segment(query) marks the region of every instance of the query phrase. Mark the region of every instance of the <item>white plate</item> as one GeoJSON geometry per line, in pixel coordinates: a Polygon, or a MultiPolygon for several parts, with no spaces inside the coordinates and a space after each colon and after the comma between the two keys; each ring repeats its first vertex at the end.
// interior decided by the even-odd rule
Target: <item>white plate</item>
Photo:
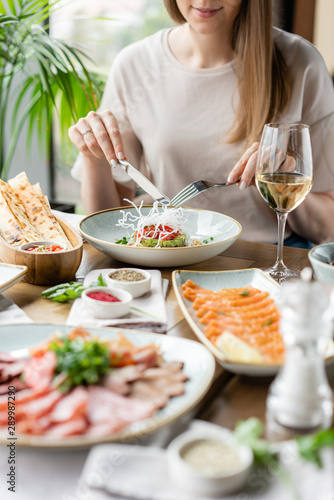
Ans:
{"type": "MultiPolygon", "coordinates": [[[[226,369],[234,373],[245,374],[251,376],[274,376],[278,371],[281,365],[265,364],[256,364],[236,362],[232,362],[224,358],[224,354],[211,342],[207,338],[204,332],[205,326],[200,323],[195,311],[192,306],[192,302],[185,299],[181,286],[185,282],[190,279],[201,287],[215,291],[225,288],[233,288],[246,287],[250,285],[263,291],[268,291],[270,295],[274,300],[278,300],[280,293],[280,285],[259,269],[244,269],[244,270],[210,272],[192,271],[174,271],[172,274],[173,287],[179,304],[186,319],[192,329],[201,342],[208,347],[220,364],[226,369]]],[[[327,360],[333,360],[333,346],[331,343],[327,360]]]]}
{"type": "Polygon", "coordinates": [[[2,292],[22,279],[29,269],[26,266],[10,264],[0,263],[0,293],[2,292]]]}
{"type": "MultiPolygon", "coordinates": [[[[116,240],[133,235],[126,233],[125,228],[115,226],[122,217],[121,210],[125,212],[135,211],[135,207],[123,207],[94,213],[83,219],[79,225],[79,229],[83,237],[98,250],[118,260],[132,264],[150,267],[172,267],[188,265],[209,259],[221,253],[233,244],[240,235],[242,230],[241,225],[235,220],[225,215],[213,211],[196,209],[184,209],[189,227],[188,234],[192,237],[201,241],[213,236],[213,227],[215,234],[219,234],[211,243],[189,247],[155,248],[133,247],[116,244],[116,240]]],[[[142,207],[143,215],[147,214],[152,207],[142,207]]]]}
{"type": "MultiPolygon", "coordinates": [[[[151,418],[132,424],[119,433],[100,438],[84,436],[69,437],[61,440],[54,438],[39,436],[17,435],[17,445],[23,446],[52,447],[62,448],[67,447],[86,447],[104,442],[121,441],[147,434],[173,421],[189,411],[199,402],[210,386],[214,374],[215,362],[211,353],[202,344],[190,340],[176,337],[170,337],[160,334],[109,328],[86,328],[90,333],[98,335],[103,338],[115,338],[120,330],[134,345],[141,346],[154,343],[158,346],[163,357],[167,361],[178,360],[184,362],[184,372],[190,380],[185,383],[185,394],[171,399],[165,408],[159,411],[151,418]]],[[[0,327],[0,341],[1,351],[10,352],[21,350],[22,355],[25,350],[49,338],[56,330],[67,334],[74,327],[46,324],[28,324],[24,325],[10,325],[0,327]]],[[[8,444],[6,431],[2,427],[0,437],[0,444],[8,444]]]]}

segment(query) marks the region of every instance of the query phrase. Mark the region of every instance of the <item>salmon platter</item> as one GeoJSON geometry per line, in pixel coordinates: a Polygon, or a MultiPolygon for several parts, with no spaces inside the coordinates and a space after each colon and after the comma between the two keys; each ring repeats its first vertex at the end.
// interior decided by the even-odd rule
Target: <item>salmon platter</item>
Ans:
{"type": "MultiPolygon", "coordinates": [[[[6,440],[9,424],[17,439],[17,444],[43,446],[89,445],[99,442],[120,440],[148,433],[175,419],[190,409],[210,385],[214,370],[213,356],[201,345],[185,339],[171,338],[158,334],[128,332],[118,329],[89,329],[39,325],[25,325],[27,330],[35,331],[36,343],[20,349],[0,350],[0,441],[6,440]],[[194,364],[199,355],[202,369],[194,364]],[[188,353],[193,352],[193,361],[188,353]]],[[[8,339],[10,326],[0,328],[0,339],[8,339]]],[[[16,344],[10,339],[8,346],[16,344]]],[[[16,346],[21,347],[19,338],[16,346]]]]}
{"type": "MultiPolygon", "coordinates": [[[[180,306],[188,322],[197,336],[212,352],[220,364],[230,371],[255,376],[271,376],[275,374],[283,363],[285,358],[285,347],[283,338],[280,328],[280,313],[278,305],[280,296],[280,286],[259,269],[247,269],[235,271],[201,272],[191,271],[173,271],[173,285],[180,306]]],[[[325,356],[328,361],[333,360],[334,348],[333,342],[329,341],[325,356]]]]}

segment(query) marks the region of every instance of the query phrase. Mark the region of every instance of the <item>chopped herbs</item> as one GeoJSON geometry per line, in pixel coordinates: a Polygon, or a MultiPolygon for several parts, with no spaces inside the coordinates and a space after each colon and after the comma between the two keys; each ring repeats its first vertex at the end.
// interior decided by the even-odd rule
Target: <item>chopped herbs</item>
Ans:
{"type": "Polygon", "coordinates": [[[106,286],[107,286],[107,284],[104,279],[102,275],[102,273],[100,273],[96,281],[90,283],[89,287],[106,286]]]}
{"type": "Polygon", "coordinates": [[[128,243],[130,238],[129,237],[125,237],[125,235],[122,239],[116,240],[116,242],[114,243],[121,245],[127,245],[128,243]]]}
{"type": "Polygon", "coordinates": [[[273,318],[270,318],[262,325],[263,327],[270,326],[273,322],[274,321],[273,318]]]}
{"type": "Polygon", "coordinates": [[[208,238],[204,240],[203,241],[204,244],[208,244],[211,240],[212,242],[214,238],[213,237],[209,237],[211,238],[208,238]]]}
{"type": "Polygon", "coordinates": [[[98,383],[101,377],[107,373],[110,369],[110,352],[107,346],[94,340],[85,340],[79,337],[73,340],[64,337],[51,344],[49,349],[54,351],[57,357],[57,362],[56,373],[64,373],[67,377],[65,381],[61,386],[62,390],[69,391],[74,386],[94,384],[98,383]]]}
{"type": "Polygon", "coordinates": [[[61,303],[76,299],[76,298],[81,297],[82,292],[87,288],[81,282],[70,281],[69,283],[65,283],[55,286],[43,291],[41,295],[53,301],[61,303]]]}
{"type": "Polygon", "coordinates": [[[248,289],[245,290],[238,295],[245,297],[249,295],[250,293],[248,289]]]}

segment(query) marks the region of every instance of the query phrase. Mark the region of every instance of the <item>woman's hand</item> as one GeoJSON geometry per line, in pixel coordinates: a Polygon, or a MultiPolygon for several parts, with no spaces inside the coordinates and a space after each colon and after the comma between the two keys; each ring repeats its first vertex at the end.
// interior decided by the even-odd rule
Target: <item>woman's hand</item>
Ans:
{"type": "Polygon", "coordinates": [[[123,143],[117,120],[110,110],[99,112],[90,111],[87,116],[78,120],[77,124],[70,127],[68,132],[70,139],[83,155],[93,158],[102,159],[106,158],[113,167],[117,166],[117,159],[125,159],[123,143]]]}
{"type": "Polygon", "coordinates": [[[239,188],[242,190],[251,185],[255,184],[254,177],[255,179],[255,174],[257,158],[257,154],[259,147],[259,142],[254,142],[246,151],[241,158],[236,164],[230,173],[227,180],[228,182],[232,182],[239,181],[239,188]]]}
{"type": "MultiPolygon", "coordinates": [[[[257,159],[258,156],[259,142],[255,142],[244,154],[231,171],[228,177],[228,182],[233,182],[239,180],[239,188],[242,190],[251,185],[255,185],[255,179],[257,159]]],[[[277,151],[273,156],[271,149],[269,148],[262,156],[262,161],[269,164],[270,162],[274,161],[274,171],[278,170],[281,172],[293,172],[296,164],[294,158],[288,155],[283,151],[277,151]]]]}

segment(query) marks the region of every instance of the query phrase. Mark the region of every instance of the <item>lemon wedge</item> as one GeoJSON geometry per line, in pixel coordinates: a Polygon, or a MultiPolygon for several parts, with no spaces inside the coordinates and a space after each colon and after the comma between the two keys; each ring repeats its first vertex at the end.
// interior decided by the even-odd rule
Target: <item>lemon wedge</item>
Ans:
{"type": "Polygon", "coordinates": [[[219,336],[216,342],[216,346],[221,350],[227,360],[237,362],[259,364],[264,362],[263,356],[261,354],[258,350],[250,346],[246,343],[231,333],[226,331],[219,336]]]}

